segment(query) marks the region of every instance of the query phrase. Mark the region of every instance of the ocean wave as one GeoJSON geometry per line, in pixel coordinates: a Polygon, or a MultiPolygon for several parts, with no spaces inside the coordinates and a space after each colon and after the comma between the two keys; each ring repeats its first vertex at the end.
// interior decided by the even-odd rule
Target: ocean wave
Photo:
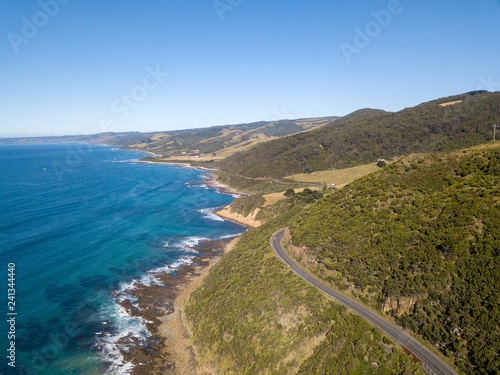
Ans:
{"type": "Polygon", "coordinates": [[[138,164],[140,163],[140,159],[134,158],[136,159],[119,160],[114,159],[112,162],[117,163],[129,163],[138,164]]]}
{"type": "Polygon", "coordinates": [[[193,237],[188,237],[175,244],[174,247],[176,247],[184,251],[185,252],[194,253],[198,253],[195,248],[200,242],[205,241],[209,241],[210,239],[205,237],[191,236],[193,237]]]}
{"type": "Polygon", "coordinates": [[[225,220],[214,213],[214,212],[220,208],[216,207],[214,208],[207,208],[198,210],[196,211],[204,215],[203,217],[211,220],[218,221],[225,221],[225,220]]]}
{"type": "Polygon", "coordinates": [[[191,190],[191,188],[202,189],[209,189],[206,184],[203,183],[198,181],[192,181],[190,182],[186,182],[185,185],[187,185],[191,190]]]}
{"type": "MultiPolygon", "coordinates": [[[[112,374],[121,375],[130,374],[134,367],[132,363],[126,362],[122,352],[126,352],[131,348],[146,341],[151,335],[146,326],[147,321],[139,317],[134,317],[128,314],[122,303],[126,301],[130,303],[134,308],[139,309],[138,298],[133,294],[133,290],[140,286],[163,285],[157,276],[175,271],[184,265],[188,265],[192,263],[196,255],[182,255],[177,260],[172,263],[149,270],[146,274],[127,283],[122,283],[113,296],[113,303],[102,311],[103,324],[111,323],[110,331],[101,331],[94,333],[99,336],[98,345],[101,349],[101,353],[104,359],[109,365],[108,372],[112,374]]],[[[190,237],[183,241],[183,246],[194,246],[206,238],[200,237],[190,237]]]]}
{"type": "Polygon", "coordinates": [[[237,234],[224,235],[220,237],[220,240],[229,239],[237,237],[242,233],[239,233],[237,234]]]}
{"type": "Polygon", "coordinates": [[[197,256],[193,255],[182,255],[174,262],[148,270],[145,275],[142,276],[127,283],[122,283],[118,291],[118,298],[120,302],[127,299],[135,306],[136,297],[132,294],[129,293],[140,286],[164,285],[158,277],[165,273],[169,273],[179,269],[183,265],[188,265],[193,263],[193,259],[197,256]]]}
{"type": "Polygon", "coordinates": [[[124,308],[115,302],[103,315],[110,317],[114,328],[113,332],[107,332],[102,336],[103,332],[98,332],[101,336],[99,342],[101,348],[101,352],[109,367],[107,372],[118,375],[123,375],[130,374],[134,367],[132,363],[126,362],[122,352],[133,346],[137,345],[137,341],[141,342],[145,341],[150,334],[145,325],[143,319],[137,317],[133,317],[128,314],[124,308]]]}
{"type": "MultiPolygon", "coordinates": [[[[148,271],[148,276],[149,276],[156,281],[157,285],[161,285],[161,282],[154,275],[160,275],[164,273],[168,273],[174,271],[178,269],[183,265],[188,265],[193,263],[194,255],[184,255],[180,256],[178,260],[170,264],[165,265],[148,271]]],[[[142,277],[141,282],[142,284],[142,277]]]]}

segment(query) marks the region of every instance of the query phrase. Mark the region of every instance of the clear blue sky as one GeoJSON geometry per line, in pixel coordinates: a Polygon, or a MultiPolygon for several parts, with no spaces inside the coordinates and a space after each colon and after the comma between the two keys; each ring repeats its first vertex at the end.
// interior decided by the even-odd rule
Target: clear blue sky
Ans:
{"type": "Polygon", "coordinates": [[[347,0],[294,0],[280,1],[258,0],[151,0],[147,1],[5,0],[0,3],[0,136],[83,134],[104,131],[158,131],[267,120],[347,114],[359,108],[369,107],[395,111],[440,97],[457,94],[477,89],[500,90],[500,0],[430,0],[373,1],[347,0]]]}

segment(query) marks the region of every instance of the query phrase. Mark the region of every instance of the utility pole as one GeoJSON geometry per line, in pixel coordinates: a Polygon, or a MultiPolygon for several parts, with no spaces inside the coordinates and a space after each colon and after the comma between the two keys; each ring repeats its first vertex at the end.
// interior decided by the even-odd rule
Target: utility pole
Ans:
{"type": "Polygon", "coordinates": [[[497,126],[498,127],[496,123],[493,125],[494,133],[493,142],[495,142],[496,130],[497,126]]]}

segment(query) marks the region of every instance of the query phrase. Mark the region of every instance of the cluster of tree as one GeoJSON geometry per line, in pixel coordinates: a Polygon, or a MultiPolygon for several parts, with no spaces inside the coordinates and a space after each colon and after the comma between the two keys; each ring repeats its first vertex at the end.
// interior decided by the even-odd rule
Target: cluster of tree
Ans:
{"type": "Polygon", "coordinates": [[[270,177],[277,178],[297,173],[342,168],[373,162],[380,158],[391,159],[395,156],[402,156],[417,152],[427,152],[455,150],[483,143],[492,139],[492,124],[500,121],[500,93],[474,92],[447,98],[442,98],[394,113],[389,113],[377,110],[362,110],[335,121],[324,127],[256,145],[250,149],[234,154],[220,161],[217,166],[226,171],[252,177],[270,177]],[[449,102],[462,100],[456,104],[445,106],[439,105],[449,102]]]}
{"type": "Polygon", "coordinates": [[[308,188],[306,188],[301,191],[297,193],[295,193],[294,189],[290,188],[285,191],[284,196],[287,197],[291,197],[295,198],[293,199],[295,203],[299,202],[303,202],[307,204],[313,203],[317,200],[322,198],[323,196],[323,192],[318,190],[312,190],[308,188]]]}
{"type": "Polygon", "coordinates": [[[420,334],[448,356],[466,373],[497,374],[500,367],[500,307],[500,145],[496,143],[462,151],[412,156],[401,160],[382,170],[361,179],[309,206],[292,220],[290,226],[294,245],[307,247],[309,256],[304,258],[306,266],[339,289],[349,289],[364,302],[393,316],[398,323],[420,334]]]}

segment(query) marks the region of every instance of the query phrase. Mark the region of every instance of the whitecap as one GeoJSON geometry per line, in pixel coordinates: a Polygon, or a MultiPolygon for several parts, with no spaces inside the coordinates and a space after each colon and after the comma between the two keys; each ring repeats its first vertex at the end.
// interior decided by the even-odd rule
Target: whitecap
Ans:
{"type": "Polygon", "coordinates": [[[126,362],[121,351],[127,351],[129,346],[136,345],[132,342],[128,343],[119,342],[122,338],[129,337],[134,338],[140,341],[144,341],[150,334],[141,318],[130,316],[123,307],[116,303],[112,304],[107,310],[102,313],[110,317],[113,322],[113,326],[116,327],[116,331],[108,334],[104,337],[100,339],[101,351],[104,358],[109,364],[108,372],[118,375],[123,375],[130,374],[134,367],[132,363],[126,362]]]}
{"type": "Polygon", "coordinates": [[[224,235],[220,237],[221,240],[234,238],[239,236],[242,233],[240,233],[236,234],[224,235]]]}
{"type": "MultiPolygon", "coordinates": [[[[193,263],[197,255],[189,255],[185,254],[178,257],[174,262],[157,267],[148,271],[145,275],[120,285],[113,298],[113,303],[102,310],[102,324],[111,323],[107,326],[112,326],[113,330],[109,332],[98,331],[95,335],[99,336],[98,342],[101,349],[101,354],[109,365],[108,373],[119,375],[126,375],[131,373],[134,368],[133,364],[125,361],[122,352],[126,352],[138,343],[134,341],[143,342],[151,335],[146,326],[147,321],[139,317],[134,317],[128,314],[126,309],[120,304],[128,300],[132,306],[139,309],[138,300],[136,296],[131,292],[135,289],[140,286],[163,285],[159,278],[160,275],[178,270],[182,265],[188,265],[193,263]],[[125,339],[128,337],[132,339],[125,339]]],[[[195,236],[187,237],[174,246],[181,249],[185,252],[198,252],[193,248],[203,241],[209,240],[208,238],[195,236]]]]}
{"type": "Polygon", "coordinates": [[[164,273],[168,273],[177,270],[180,266],[192,264],[195,257],[193,254],[192,256],[186,255],[181,255],[175,262],[158,267],[148,271],[148,275],[154,279],[159,286],[161,283],[156,277],[156,275],[160,275],[164,273]]]}
{"type": "Polygon", "coordinates": [[[201,237],[193,236],[192,237],[188,237],[176,244],[175,247],[179,248],[186,252],[199,253],[193,248],[196,246],[201,242],[204,241],[209,241],[210,239],[205,237],[201,237]]]}
{"type": "Polygon", "coordinates": [[[224,219],[214,213],[214,212],[220,208],[216,207],[214,208],[208,208],[197,210],[200,213],[204,215],[203,217],[211,220],[218,221],[225,221],[224,219]]]}

